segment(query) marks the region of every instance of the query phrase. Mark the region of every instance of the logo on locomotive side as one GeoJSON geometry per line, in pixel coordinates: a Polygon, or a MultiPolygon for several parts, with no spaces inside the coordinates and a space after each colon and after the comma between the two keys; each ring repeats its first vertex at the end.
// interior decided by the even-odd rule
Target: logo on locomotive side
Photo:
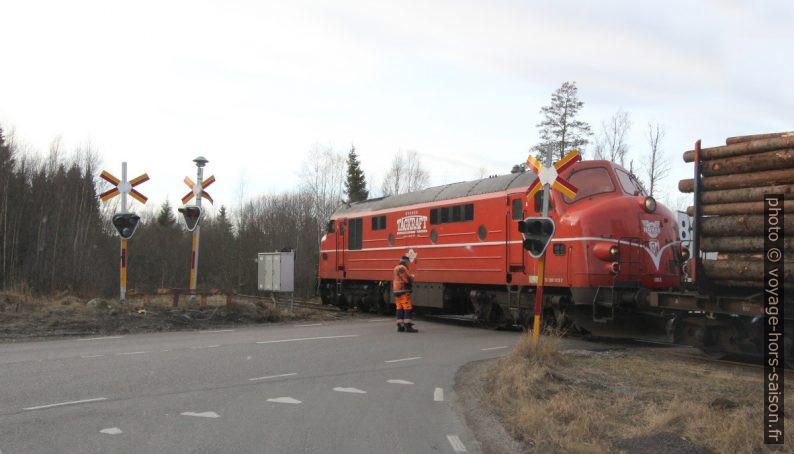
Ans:
{"type": "Polygon", "coordinates": [[[397,219],[397,235],[414,235],[427,232],[427,216],[413,214],[397,219]]]}

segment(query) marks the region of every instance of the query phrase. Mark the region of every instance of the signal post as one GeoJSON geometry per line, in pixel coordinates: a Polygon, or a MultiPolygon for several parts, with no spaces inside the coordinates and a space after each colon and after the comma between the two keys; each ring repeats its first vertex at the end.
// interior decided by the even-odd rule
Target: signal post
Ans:
{"type": "Polygon", "coordinates": [[[552,151],[548,149],[545,157],[546,165],[543,165],[531,155],[528,156],[527,164],[538,176],[528,188],[527,200],[531,202],[537,191],[543,188],[543,209],[541,217],[528,217],[518,223],[518,227],[524,239],[523,245],[532,257],[538,259],[537,284],[533,323],[533,342],[537,342],[540,330],[545,272],[545,252],[555,232],[555,223],[548,215],[550,195],[550,189],[556,189],[570,198],[574,198],[579,189],[558,175],[582,159],[577,150],[573,150],[561,160],[552,165],[552,151]]]}
{"type": "Polygon", "coordinates": [[[115,187],[99,195],[100,200],[105,202],[121,194],[121,211],[113,215],[111,222],[119,234],[120,238],[120,301],[124,303],[126,296],[127,264],[127,240],[131,238],[137,229],[140,219],[138,215],[127,211],[127,194],[145,205],[148,198],[133,188],[149,180],[149,176],[145,173],[127,182],[127,162],[122,162],[122,178],[118,179],[107,171],[102,171],[100,177],[115,187]]]}
{"type": "Polygon", "coordinates": [[[182,207],[178,211],[183,214],[186,224],[188,230],[193,232],[192,239],[191,266],[189,282],[189,290],[194,291],[197,285],[197,279],[200,239],[200,227],[199,222],[202,214],[201,201],[203,196],[212,203],[213,199],[204,189],[216,181],[213,175],[205,180],[203,178],[203,168],[209,162],[206,158],[199,156],[193,160],[197,167],[197,180],[195,184],[189,177],[185,177],[184,182],[192,190],[182,198],[182,203],[185,204],[195,197],[195,205],[182,207]]]}

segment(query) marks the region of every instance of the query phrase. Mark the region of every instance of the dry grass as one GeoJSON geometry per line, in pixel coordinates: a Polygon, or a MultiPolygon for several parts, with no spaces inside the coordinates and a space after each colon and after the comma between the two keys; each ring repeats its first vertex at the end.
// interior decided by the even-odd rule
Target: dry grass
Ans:
{"type": "MultiPolygon", "coordinates": [[[[490,398],[501,418],[512,434],[540,452],[570,452],[574,453],[615,452],[614,442],[623,439],[666,432],[676,434],[712,452],[752,453],[774,451],[763,444],[762,422],[763,370],[759,369],[684,359],[650,351],[630,351],[622,355],[600,355],[585,357],[564,354],[559,351],[560,339],[553,337],[542,337],[538,345],[532,345],[528,337],[521,340],[511,355],[500,360],[488,380],[490,398]]],[[[794,445],[794,419],[787,417],[785,438],[788,443],[778,451],[791,452],[794,445]]],[[[794,408],[794,398],[786,398],[788,408],[794,408]]],[[[794,387],[787,386],[788,395],[794,397],[794,387]]]]}
{"type": "Polygon", "coordinates": [[[146,305],[141,298],[131,299],[124,305],[114,300],[97,300],[89,304],[90,299],[64,294],[42,297],[34,296],[27,292],[1,291],[0,296],[0,340],[12,341],[16,339],[89,334],[119,334],[196,329],[234,324],[267,323],[324,318],[332,314],[299,308],[292,312],[284,308],[276,308],[269,302],[234,301],[227,307],[224,296],[208,297],[208,307],[202,309],[188,303],[187,298],[180,299],[180,307],[173,309],[171,296],[153,296],[146,305]]]}

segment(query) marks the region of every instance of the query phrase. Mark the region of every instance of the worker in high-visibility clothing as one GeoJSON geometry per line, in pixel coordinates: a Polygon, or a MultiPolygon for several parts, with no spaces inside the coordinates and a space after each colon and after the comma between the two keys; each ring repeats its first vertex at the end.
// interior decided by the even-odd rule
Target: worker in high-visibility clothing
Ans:
{"type": "Polygon", "coordinates": [[[413,327],[412,318],[412,305],[411,300],[412,286],[414,279],[414,275],[409,273],[409,268],[410,260],[408,256],[403,256],[398,265],[394,268],[393,289],[394,297],[396,305],[396,311],[398,332],[409,332],[414,333],[419,331],[413,327]]]}

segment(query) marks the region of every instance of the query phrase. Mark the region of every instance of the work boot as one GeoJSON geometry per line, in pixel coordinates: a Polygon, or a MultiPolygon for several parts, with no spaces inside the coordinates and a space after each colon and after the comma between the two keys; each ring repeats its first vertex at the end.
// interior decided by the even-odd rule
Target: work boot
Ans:
{"type": "Polygon", "coordinates": [[[397,327],[397,331],[400,332],[404,332],[406,329],[403,323],[398,323],[397,327]]]}
{"type": "Polygon", "coordinates": [[[405,331],[411,333],[415,333],[419,331],[413,327],[413,323],[407,323],[405,329],[405,331]]]}

